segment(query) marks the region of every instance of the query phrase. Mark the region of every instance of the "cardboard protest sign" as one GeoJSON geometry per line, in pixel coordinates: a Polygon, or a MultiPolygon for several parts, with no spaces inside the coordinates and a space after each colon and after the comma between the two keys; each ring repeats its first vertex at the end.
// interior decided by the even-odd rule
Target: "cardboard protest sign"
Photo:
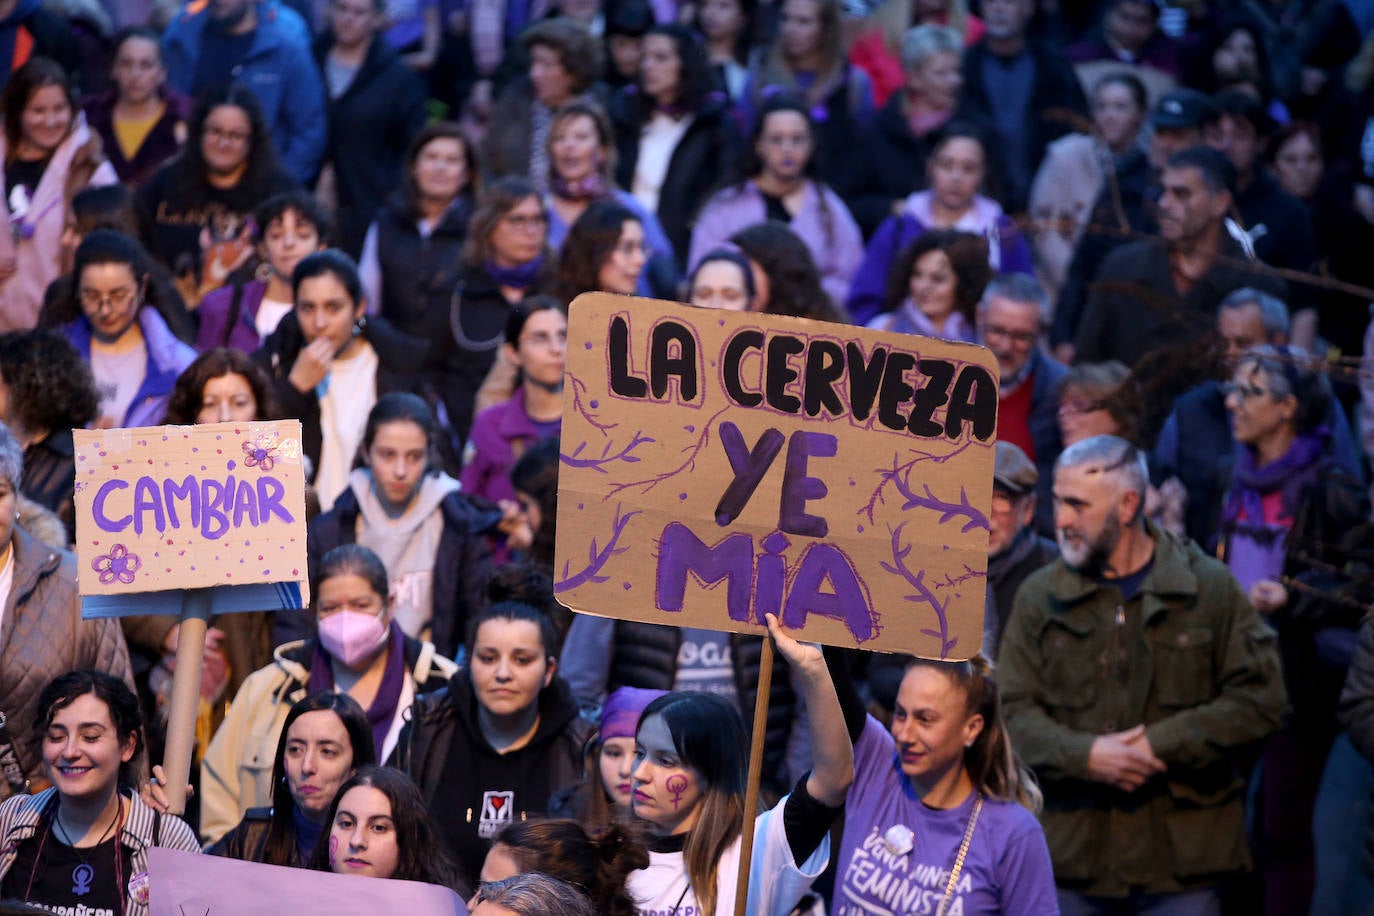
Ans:
{"type": "Polygon", "coordinates": [[[602,294],[585,294],[571,308],[561,444],[555,579],[558,600],[576,611],[623,619],[742,632],[760,632],[767,611],[810,641],[942,658],[967,658],[981,647],[998,393],[996,359],[981,347],[778,316],[703,310],[680,304],[602,294]]]}
{"type": "Polygon", "coordinates": [[[412,881],[377,879],[269,865],[155,847],[149,849],[149,916],[259,916],[270,913],[404,913],[408,916],[467,916],[468,911],[462,900],[451,889],[412,881]]]}
{"type": "Polygon", "coordinates": [[[86,616],[104,613],[178,613],[182,604],[177,593],[129,600],[128,595],[227,586],[211,591],[212,612],[303,606],[302,581],[306,575],[304,485],[298,420],[82,431],[75,431],[78,588],[87,601],[86,616]]]}

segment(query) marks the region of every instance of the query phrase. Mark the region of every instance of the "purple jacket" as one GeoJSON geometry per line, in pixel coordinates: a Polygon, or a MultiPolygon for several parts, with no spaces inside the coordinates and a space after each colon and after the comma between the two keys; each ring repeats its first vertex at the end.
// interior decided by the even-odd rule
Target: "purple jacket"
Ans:
{"type": "Polygon", "coordinates": [[[216,347],[227,346],[250,355],[264,344],[255,326],[256,315],[265,295],[267,284],[253,279],[237,287],[241,292],[239,312],[231,330],[228,326],[236,286],[232,284],[217,289],[206,295],[198,311],[200,324],[195,346],[200,354],[216,347]]]}
{"type": "Polygon", "coordinates": [[[515,500],[515,493],[509,474],[519,455],[543,436],[526,412],[523,388],[517,388],[509,400],[489,407],[478,414],[472,426],[465,452],[461,480],[463,494],[472,497],[481,497],[493,502],[505,499],[515,500]]]}
{"type": "MultiPolygon", "coordinates": [[[[848,296],[851,280],[863,256],[862,235],[847,207],[832,190],[808,181],[800,210],[788,225],[805,243],[816,263],[825,291],[837,305],[842,305],[848,296]]],[[[692,235],[688,261],[690,272],[707,252],[726,243],[732,234],[748,226],[767,220],[767,208],[762,194],[751,179],[740,187],[722,190],[712,197],[700,214],[692,235]]]]}
{"type": "MultiPolygon", "coordinates": [[[[905,248],[926,232],[931,222],[930,212],[931,192],[922,190],[909,196],[901,216],[888,217],[879,227],[867,246],[862,263],[854,276],[847,305],[854,323],[865,326],[884,309],[884,297],[892,265],[905,248]]],[[[988,239],[990,261],[995,273],[1019,273],[1034,276],[1031,255],[1025,238],[1012,219],[992,200],[976,194],[971,210],[951,228],[983,235],[988,239]]]]}
{"type": "MultiPolygon", "coordinates": [[[[196,357],[196,352],[172,334],[161,315],[152,306],[146,306],[139,311],[138,320],[143,334],[147,357],[143,380],[124,417],[122,428],[159,425],[164,422],[168,400],[178,377],[196,357]]],[[[64,330],[69,340],[88,363],[91,355],[91,325],[83,315],[66,325],[64,330]]]]}

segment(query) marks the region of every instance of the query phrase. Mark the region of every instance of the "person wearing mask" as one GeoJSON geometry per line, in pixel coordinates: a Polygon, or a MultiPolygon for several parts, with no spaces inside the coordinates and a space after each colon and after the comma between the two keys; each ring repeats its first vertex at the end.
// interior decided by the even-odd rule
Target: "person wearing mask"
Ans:
{"type": "Polygon", "coordinates": [[[8,224],[8,231],[0,233],[0,332],[35,327],[47,287],[60,273],[58,256],[67,208],[73,194],[85,187],[115,184],[119,179],[101,152],[100,139],[89,130],[68,76],[52,59],[33,58],[11,76],[0,99],[5,124],[0,144],[0,156],[4,169],[4,196],[0,203],[0,219],[8,224]]]}
{"type": "Polygon", "coordinates": [[[272,806],[248,809],[240,823],[205,850],[208,854],[277,866],[304,867],[327,823],[327,815],[341,787],[362,767],[376,765],[376,754],[367,712],[346,693],[317,693],[303,698],[293,705],[285,718],[272,765],[272,806]]]}
{"type": "Polygon", "coordinates": [[[631,211],[610,200],[596,202],[587,208],[569,230],[559,253],[559,266],[553,294],[563,302],[570,302],[583,292],[600,291],[626,295],[636,294],[649,256],[644,227],[631,211]]]}
{"type": "Polygon", "coordinates": [[[472,811],[471,818],[446,817],[440,826],[442,845],[459,860],[461,873],[474,884],[494,837],[509,824],[546,813],[552,794],[581,777],[581,754],[588,732],[569,687],[557,673],[557,638],[551,618],[530,605],[506,600],[480,611],[469,623],[466,666],[442,690],[420,697],[389,763],[411,776],[420,787],[426,807],[443,811],[472,811]]]}
{"type": "Polygon", "coordinates": [[[163,64],[159,33],[145,26],[122,30],[115,38],[112,47],[112,79],[116,88],[82,100],[82,105],[91,129],[101,137],[104,151],[121,182],[138,187],[147,181],[164,163],[178,152],[185,141],[191,110],[191,98],[167,85],[167,73],[163,64]]]}
{"type": "Polygon", "coordinates": [[[283,319],[252,358],[269,371],[284,415],[302,421],[302,449],[315,468],[312,483],[324,512],[345,489],[363,435],[367,414],[380,396],[394,390],[406,390],[418,345],[415,340],[394,330],[383,318],[366,316],[366,303],[355,263],[340,251],[329,249],[305,256],[292,274],[293,311],[283,319]]]}
{"type": "Polygon", "coordinates": [[[375,747],[382,758],[394,748],[416,695],[440,688],[458,669],[452,661],[436,653],[433,645],[407,638],[391,615],[388,577],[379,556],[362,546],[348,545],[337,547],[322,558],[311,591],[319,633],[309,640],[284,643],[275,650],[272,663],[252,673],[244,683],[201,763],[201,836],[211,844],[239,824],[248,810],[273,803],[272,763],[287,716],[296,702],[320,691],[348,693],[364,709],[375,747]]]}
{"type": "MultiPolygon", "coordinates": [[[[574,820],[536,820],[512,823],[500,832],[485,859],[480,874],[480,887],[534,871],[560,879],[584,890],[596,906],[596,911],[604,916],[635,916],[639,911],[625,886],[630,872],[649,866],[649,855],[624,826],[612,824],[590,831],[574,820]]],[[[478,897],[469,900],[469,907],[477,905],[478,897]]]]}
{"type": "Polygon", "coordinates": [[[555,114],[549,133],[549,189],[546,199],[549,216],[549,245],[554,252],[560,249],[571,228],[588,208],[597,201],[611,201],[629,211],[641,225],[649,261],[640,273],[636,289],[640,295],[671,299],[676,296],[679,277],[671,245],[656,217],[631,194],[614,184],[616,152],[614,131],[608,116],[600,106],[584,100],[574,100],[561,107],[555,114]]]}
{"type": "Polygon", "coordinates": [[[984,647],[983,654],[994,659],[1012,612],[1015,596],[1021,585],[1030,574],[1047,565],[1060,555],[1056,543],[1036,531],[1039,475],[1037,468],[1020,448],[1008,441],[996,442],[991,511],[989,515],[988,582],[996,620],[995,643],[984,647]]]}
{"type": "Polygon", "coordinates": [[[870,125],[859,131],[857,140],[846,150],[848,166],[836,179],[835,184],[867,239],[887,217],[899,212],[908,195],[924,187],[928,180],[926,165],[941,129],[950,122],[959,107],[964,77],[960,68],[965,44],[954,28],[929,24],[909,29],[901,39],[902,86],[887,97],[870,125]]]}
{"type": "Polygon", "coordinates": [[[1092,222],[1095,204],[1105,188],[1141,180],[1137,174],[1149,168],[1140,138],[1148,108],[1146,88],[1136,76],[1128,72],[1114,72],[1102,78],[1093,88],[1091,99],[1093,120],[1091,133],[1072,133],[1049,144],[1030,191],[1031,239],[1039,278],[1048,285],[1052,298],[1064,284],[1073,254],[1092,222]]]}
{"type": "Polygon", "coordinates": [[[658,218],[672,246],[680,275],[685,273],[693,217],[721,176],[727,174],[739,147],[737,127],[724,102],[714,97],[714,77],[704,51],[695,34],[683,25],[657,25],[646,36],[638,86],[626,87],[615,97],[611,112],[617,135],[616,182],[631,191],[638,201],[658,218]]]}
{"type": "Polygon", "coordinates": [[[933,913],[1023,914],[1029,916],[1059,912],[1046,838],[1036,819],[1043,801],[1034,777],[1016,755],[1004,721],[1000,693],[988,660],[981,654],[961,663],[910,658],[900,679],[890,730],[868,713],[837,652],[826,650],[854,754],[855,781],[846,800],[832,907],[837,912],[909,912],[918,899],[933,913]],[[923,879],[927,873],[936,875],[939,882],[923,879]]]}
{"type": "Polygon", "coordinates": [[[965,104],[992,124],[1000,159],[1006,206],[1014,213],[1024,210],[1034,175],[1050,142],[1071,131],[1073,123],[1088,121],[1088,106],[1078,80],[1068,60],[1031,38],[1028,33],[1034,7],[1033,0],[985,0],[981,11],[986,31],[981,41],[969,49],[963,62],[965,104]]]}
{"type": "Polygon", "coordinates": [[[416,786],[406,775],[389,767],[369,766],[360,768],[339,790],[326,816],[327,831],[322,832],[306,866],[343,875],[431,883],[465,895],[467,887],[441,841],[434,817],[423,802],[416,786]]]}
{"type": "Polygon", "coordinates": [[[394,189],[401,184],[407,149],[428,120],[426,87],[420,77],[380,35],[387,15],[384,0],[330,0],[328,7],[329,28],[315,40],[314,53],[325,84],[328,136],[322,161],[336,200],[339,246],[351,256],[360,258],[368,226],[394,189]]]}
{"type": "Polygon", "coordinates": [[[103,229],[90,233],[77,249],[73,274],[73,299],[67,311],[74,316],[64,328],[66,336],[91,366],[100,402],[96,428],[118,428],[156,425],[161,421],[177,377],[196,358],[195,350],[173,337],[165,314],[170,306],[157,299],[155,286],[150,285],[146,254],[136,241],[115,231],[103,229]]]}
{"type": "Polygon", "coordinates": [[[0,776],[0,795],[7,798],[43,787],[50,779],[45,770],[45,706],[37,702],[49,681],[67,671],[89,668],[111,673],[132,687],[133,679],[125,641],[117,619],[82,619],[75,556],[39,542],[19,525],[17,498],[24,471],[22,446],[8,429],[0,425],[0,581],[6,585],[5,613],[0,622],[0,706],[6,718],[4,739],[19,767],[17,774],[7,769],[0,776]]]}
{"type": "Polygon", "coordinates": [[[807,244],[813,261],[820,268],[825,291],[838,306],[846,300],[851,279],[863,255],[861,232],[838,195],[815,177],[817,156],[815,124],[809,111],[798,102],[781,95],[768,99],[759,111],[751,142],[739,167],[740,180],[716,194],[704,205],[693,230],[688,262],[693,268],[704,253],[724,244],[734,232],[770,219],[785,223],[807,244]]]}
{"type": "Polygon", "coordinates": [[[74,502],[75,462],[72,430],[88,426],[98,416],[99,400],[93,375],[81,355],[64,336],[55,330],[12,331],[0,336],[0,421],[7,427],[22,447],[24,470],[18,486],[24,496],[57,514],[66,531],[65,544],[75,543],[75,511],[74,502]]]}
{"type": "Polygon", "coordinates": [[[529,55],[529,75],[510,84],[496,101],[482,149],[482,172],[489,177],[526,176],[540,193],[546,190],[549,174],[549,142],[554,113],[563,105],[580,98],[586,100],[601,75],[603,62],[600,42],[585,28],[566,18],[554,18],[537,23],[521,34],[520,43],[529,55]]]}
{"type": "Polygon", "coordinates": [[[268,128],[263,137],[274,144],[286,171],[297,183],[308,184],[315,178],[327,140],[328,127],[323,86],[310,49],[309,29],[296,10],[276,0],[216,0],[212,3],[183,7],[163,36],[163,55],[170,85],[195,98],[208,90],[234,83],[255,95],[268,128]]]}
{"type": "Polygon", "coordinates": [[[139,190],[139,205],[152,224],[148,243],[152,254],[172,271],[184,301],[200,303],[209,292],[226,284],[231,273],[249,260],[253,249],[248,216],[270,197],[298,186],[279,165],[262,111],[255,96],[247,89],[229,86],[212,89],[197,97],[188,128],[189,137],[179,154],[160,168],[139,190]]]}
{"type": "MultiPolygon", "coordinates": [[[[307,554],[319,558],[338,545],[355,543],[374,551],[383,561],[391,586],[390,614],[407,636],[432,642],[442,655],[455,658],[469,621],[482,602],[482,591],[491,568],[491,557],[483,534],[501,520],[500,511],[486,504],[476,505],[452,478],[435,465],[441,432],[428,405],[415,394],[395,392],[381,396],[367,417],[359,449],[362,465],[351,472],[347,485],[330,510],[314,519],[308,528],[307,554]]],[[[282,633],[283,621],[292,615],[286,612],[278,614],[277,633],[282,633]]],[[[308,625],[299,628],[302,635],[308,632],[308,625]]]]}
{"type": "Polygon", "coordinates": [[[910,194],[897,213],[887,218],[870,240],[850,288],[848,307],[856,322],[868,323],[897,304],[889,297],[883,297],[899,254],[925,233],[934,230],[952,230],[979,235],[986,239],[986,257],[992,273],[1033,273],[1027,242],[1015,223],[994,200],[980,193],[987,173],[986,147],[980,133],[971,127],[951,125],[934,145],[928,168],[931,189],[910,194]]]}
{"type": "Polygon", "coordinates": [[[97,670],[74,670],[56,677],[43,688],[33,713],[42,731],[42,766],[51,787],[32,795],[13,795],[0,805],[0,897],[37,905],[43,910],[75,912],[81,909],[148,916],[148,869],[149,849],[155,847],[195,853],[200,851],[193,830],[178,817],[157,812],[138,797],[137,786],[142,782],[143,724],[136,695],[119,677],[97,670]]]}
{"type": "Polygon", "coordinates": [[[849,159],[855,132],[871,122],[874,111],[873,94],[867,72],[847,61],[840,0],[783,0],[777,37],[751,72],[749,85],[740,108],[741,121],[747,130],[770,97],[780,93],[793,97],[810,113],[817,173],[829,184],[838,181],[852,164],[849,159]]]}
{"type": "Polygon", "coordinates": [[[458,257],[467,237],[477,179],[471,145],[459,125],[452,122],[439,122],[426,126],[413,135],[405,159],[405,174],[400,191],[375,211],[364,241],[359,269],[371,312],[381,315],[403,332],[427,340],[439,333],[456,278],[458,257]]]}
{"type": "Polygon", "coordinates": [[[198,310],[199,326],[196,342],[197,351],[204,353],[216,347],[228,346],[247,354],[255,352],[293,309],[291,280],[296,266],[307,255],[327,248],[331,233],[331,224],[327,214],[309,193],[294,191],[272,196],[255,210],[252,231],[259,266],[251,279],[235,275],[228,285],[208,293],[198,310]]]}
{"type": "Polygon", "coordinates": [[[1054,868],[1061,913],[1173,911],[1219,913],[1222,881],[1249,866],[1240,767],[1245,752],[1279,728],[1286,701],[1274,637],[1223,564],[1193,545],[1161,531],[1143,515],[1148,476],[1143,454],[1121,438],[1099,435],[1068,447],[1057,461],[1054,484],[1056,527],[1062,558],[1031,575],[1020,588],[1000,649],[999,676],[1011,739],[1024,760],[1038,774],[1046,802],[1042,820],[1054,868]]]}

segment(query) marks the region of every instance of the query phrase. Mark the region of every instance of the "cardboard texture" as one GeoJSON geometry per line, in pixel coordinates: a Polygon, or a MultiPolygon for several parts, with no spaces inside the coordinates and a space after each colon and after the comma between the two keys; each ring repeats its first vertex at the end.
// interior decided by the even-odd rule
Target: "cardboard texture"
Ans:
{"type": "Polygon", "coordinates": [[[149,916],[259,916],[276,913],[403,914],[410,916],[465,916],[469,912],[461,899],[449,888],[412,881],[369,878],[262,864],[209,855],[155,847],[148,849],[149,870],[147,877],[149,916]]]}
{"type": "Polygon", "coordinates": [[[697,309],[683,304],[594,293],[581,296],[571,306],[561,445],[555,577],[557,599],[580,613],[666,624],[762,634],[764,613],[777,612],[785,627],[809,641],[954,659],[968,658],[981,647],[997,404],[997,366],[983,347],[784,317],[697,309]]]}
{"type": "MultiPolygon", "coordinates": [[[[75,431],[76,471],[75,495],[79,589],[82,596],[100,596],[108,614],[120,613],[118,595],[227,586],[254,586],[246,589],[224,589],[221,610],[249,609],[230,606],[233,594],[241,594],[258,609],[302,605],[306,573],[304,481],[298,420],[282,421],[75,431]]],[[[141,614],[153,611],[153,606],[132,602],[141,614]]],[[[179,613],[180,603],[167,603],[166,613],[179,613]]]]}

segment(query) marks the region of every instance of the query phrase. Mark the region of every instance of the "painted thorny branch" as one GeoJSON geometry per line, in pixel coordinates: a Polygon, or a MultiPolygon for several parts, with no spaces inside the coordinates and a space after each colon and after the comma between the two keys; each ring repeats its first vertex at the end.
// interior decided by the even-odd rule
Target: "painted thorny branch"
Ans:
{"type": "Polygon", "coordinates": [[[605,435],[619,424],[613,423],[602,423],[592,411],[600,407],[595,400],[590,401],[589,405],[583,405],[583,398],[587,392],[587,385],[570,372],[565,372],[566,380],[573,393],[573,409],[584,418],[592,426],[605,435]]]}
{"type": "Polygon", "coordinates": [[[965,572],[957,577],[952,577],[947,571],[944,581],[939,581],[935,583],[935,588],[940,589],[956,587],[971,579],[980,578],[986,578],[986,573],[974,570],[964,563],[964,568],[965,572]]]}
{"type": "Polygon", "coordinates": [[[563,578],[554,585],[554,592],[566,591],[589,583],[599,584],[608,580],[609,576],[599,574],[611,558],[628,550],[629,546],[620,546],[619,541],[631,518],[641,513],[639,510],[622,513],[622,505],[618,503],[610,537],[603,548],[598,549],[597,538],[592,539],[589,548],[589,557],[587,566],[575,574],[569,575],[570,564],[564,563],[563,578]]]}
{"type": "Polygon", "coordinates": [[[641,495],[648,493],[661,484],[681,473],[694,470],[697,459],[710,441],[711,431],[719,417],[731,408],[727,406],[722,408],[705,422],[695,442],[683,449],[687,456],[677,467],[646,479],[615,484],[610,488],[603,501],[615,496],[628,489],[640,488],[641,495]]]}
{"type": "Polygon", "coordinates": [[[585,441],[580,443],[571,454],[560,454],[560,460],[569,467],[589,469],[602,474],[607,474],[606,466],[618,461],[629,463],[638,463],[641,459],[632,453],[641,445],[656,442],[654,438],[646,436],[641,432],[636,432],[631,442],[618,452],[611,455],[615,440],[608,440],[599,457],[580,457],[589,444],[585,441]]]}
{"type": "Polygon", "coordinates": [[[891,548],[893,560],[891,564],[881,560],[880,566],[888,572],[900,576],[915,589],[915,594],[905,595],[905,600],[929,605],[935,614],[940,629],[924,628],[919,632],[941,641],[941,658],[947,658],[957,644],[958,637],[950,637],[947,611],[948,600],[942,602],[924,582],[925,570],[911,571],[904,562],[913,549],[913,545],[902,546],[901,534],[906,522],[891,530],[891,548]]]}
{"type": "Polygon", "coordinates": [[[945,455],[934,455],[927,452],[911,450],[916,456],[904,463],[899,463],[899,456],[894,454],[892,467],[877,469],[880,480],[868,502],[858,513],[867,516],[870,523],[874,522],[878,505],[887,503],[883,490],[890,483],[904,500],[900,512],[915,508],[924,508],[941,513],[939,525],[960,517],[968,519],[961,531],[965,533],[978,528],[986,530],[990,527],[986,515],[970,503],[965,488],[961,487],[958,503],[942,500],[934,494],[928,484],[922,485],[923,494],[912,490],[910,476],[916,465],[925,461],[945,463],[972,445],[971,439],[945,455]]]}

